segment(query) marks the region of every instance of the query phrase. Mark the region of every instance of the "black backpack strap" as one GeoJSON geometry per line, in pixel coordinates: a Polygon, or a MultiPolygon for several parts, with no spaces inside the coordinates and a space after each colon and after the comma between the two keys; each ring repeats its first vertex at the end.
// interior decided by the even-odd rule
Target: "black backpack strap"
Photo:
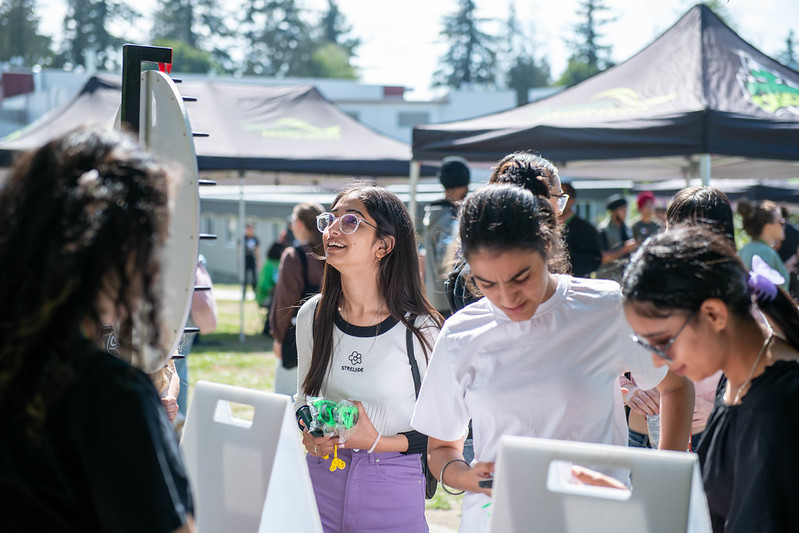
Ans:
{"type": "Polygon", "coordinates": [[[308,262],[307,255],[304,249],[300,246],[294,246],[295,249],[301,261],[302,265],[303,283],[304,283],[303,292],[303,296],[305,293],[305,289],[308,285],[308,262]]]}
{"type": "Polygon", "coordinates": [[[421,379],[417,361],[415,359],[413,343],[413,332],[408,328],[406,328],[406,349],[413,378],[416,397],[418,398],[421,385],[421,379]]]}

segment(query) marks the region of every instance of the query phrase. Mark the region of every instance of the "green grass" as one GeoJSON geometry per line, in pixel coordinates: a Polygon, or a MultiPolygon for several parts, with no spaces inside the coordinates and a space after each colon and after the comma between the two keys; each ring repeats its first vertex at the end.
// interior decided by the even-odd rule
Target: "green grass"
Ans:
{"type": "MultiPolygon", "coordinates": [[[[214,333],[203,335],[196,341],[189,356],[189,397],[197,380],[202,380],[260,390],[273,391],[276,359],[272,350],[272,340],[261,334],[265,314],[251,301],[245,302],[244,313],[244,343],[240,342],[240,305],[239,301],[217,300],[218,328],[214,333]]],[[[237,417],[251,418],[250,410],[242,407],[234,407],[233,412],[237,417]]]]}

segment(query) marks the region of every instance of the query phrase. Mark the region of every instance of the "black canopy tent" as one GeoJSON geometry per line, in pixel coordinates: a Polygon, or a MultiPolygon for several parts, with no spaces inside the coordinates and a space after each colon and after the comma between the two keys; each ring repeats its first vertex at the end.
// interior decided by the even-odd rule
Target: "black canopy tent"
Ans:
{"type": "Polygon", "coordinates": [[[584,178],[651,180],[699,176],[709,180],[710,166],[717,177],[782,178],[799,176],[799,74],[775,61],[744,41],[704,5],[696,5],[654,42],[627,61],[549,98],[512,110],[465,121],[419,126],[413,132],[413,161],[437,161],[448,155],[461,155],[472,161],[496,161],[515,150],[532,150],[556,162],[564,176],[584,178]]]}
{"type": "MultiPolygon", "coordinates": [[[[209,133],[209,137],[195,139],[199,170],[258,170],[333,175],[382,177],[391,176],[402,177],[408,175],[411,152],[409,146],[372,130],[351,117],[329,102],[313,86],[271,86],[200,81],[187,81],[178,86],[183,97],[195,97],[198,101],[185,103],[193,131],[209,133]]],[[[14,153],[33,148],[81,124],[90,123],[111,127],[120,104],[121,94],[119,78],[112,76],[96,76],[89,79],[78,95],[68,104],[19,131],[0,141],[0,166],[8,166],[14,153]]],[[[425,167],[424,172],[432,174],[434,169],[425,167]]]]}

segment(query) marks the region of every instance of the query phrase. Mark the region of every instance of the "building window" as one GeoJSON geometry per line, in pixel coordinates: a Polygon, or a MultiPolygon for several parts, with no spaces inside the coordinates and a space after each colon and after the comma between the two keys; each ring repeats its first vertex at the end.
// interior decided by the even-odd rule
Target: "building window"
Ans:
{"type": "MultiPolygon", "coordinates": [[[[203,218],[202,228],[201,233],[213,235],[215,234],[214,223],[214,219],[208,215],[203,218]]],[[[214,240],[209,240],[205,243],[209,245],[214,245],[216,241],[214,240]]]]}
{"type": "Polygon", "coordinates": [[[398,112],[398,127],[413,127],[422,124],[427,124],[429,121],[429,114],[426,112],[398,112]]]}
{"type": "Polygon", "coordinates": [[[225,244],[229,247],[233,247],[237,245],[237,219],[233,218],[226,219],[225,236],[225,244]]]}

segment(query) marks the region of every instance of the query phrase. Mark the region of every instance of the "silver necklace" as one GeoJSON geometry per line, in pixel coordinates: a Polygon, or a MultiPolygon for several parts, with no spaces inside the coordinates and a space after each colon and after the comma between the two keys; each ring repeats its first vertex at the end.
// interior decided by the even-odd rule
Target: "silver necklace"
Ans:
{"type": "Polygon", "coordinates": [[[738,388],[734,399],[732,405],[739,405],[744,390],[750,383],[756,368],[757,367],[762,356],[765,352],[773,337],[773,329],[769,327],[767,336],[750,371],[748,376],[741,386],[738,388]]]}

